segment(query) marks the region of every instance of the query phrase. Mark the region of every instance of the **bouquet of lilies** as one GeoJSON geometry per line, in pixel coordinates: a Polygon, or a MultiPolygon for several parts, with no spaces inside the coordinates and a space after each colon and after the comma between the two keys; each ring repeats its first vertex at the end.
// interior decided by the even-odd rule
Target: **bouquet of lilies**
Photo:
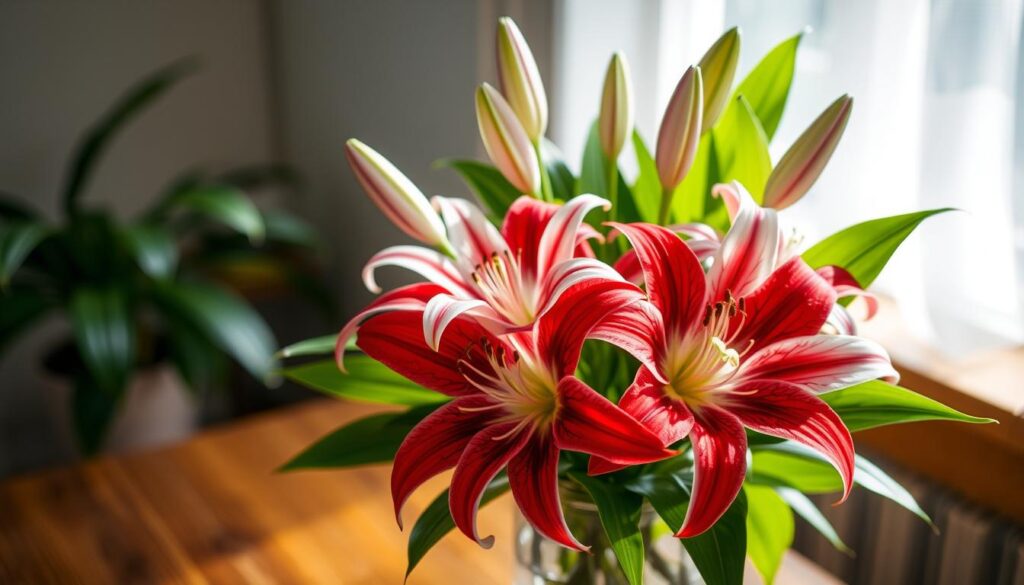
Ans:
{"type": "Polygon", "coordinates": [[[625,57],[615,54],[607,68],[600,108],[577,176],[545,135],[548,112],[545,92],[530,50],[513,22],[501,19],[497,43],[500,89],[484,83],[476,92],[476,118],[491,163],[449,159],[484,205],[440,195],[428,200],[412,182],[378,152],[354,139],[347,144],[347,159],[365,192],[394,224],[423,246],[397,245],[374,254],[361,275],[370,291],[381,293],[374,276],[379,267],[399,266],[422,276],[423,282],[383,292],[339,332],[283,349],[285,357],[334,351],[335,359],[285,368],[286,376],[342,397],[409,406],[345,425],[295,458],[286,468],[334,468],[393,460],[391,491],[398,523],[409,495],[430,478],[454,468],[449,490],[425,510],[410,535],[409,570],[453,527],[487,548],[476,521],[478,507],[508,490],[525,520],[540,534],[571,551],[588,551],[566,523],[560,493],[568,483],[583,489],[596,507],[622,575],[632,584],[643,580],[644,543],[638,523],[641,508],[649,505],[686,548],[705,582],[738,584],[747,554],[769,582],[792,538],[794,511],[839,546],[845,546],[806,495],[834,491],[841,503],[858,483],[928,519],[907,491],[855,452],[851,432],[882,425],[933,419],[983,422],[896,385],[898,375],[881,345],[859,336],[848,306],[855,297],[870,318],[878,301],[866,290],[905,237],[924,219],[943,210],[924,211],[859,223],[805,249],[782,213],[808,193],[835,150],[851,113],[852,98],[841,96],[816,119],[774,165],[767,149],[786,104],[800,35],[775,47],[733,90],[740,45],[740,31],[728,30],[679,81],[661,121],[653,156],[633,126],[631,86],[625,57]],[[638,176],[627,184],[617,160],[629,141],[637,158],[638,176]]]}

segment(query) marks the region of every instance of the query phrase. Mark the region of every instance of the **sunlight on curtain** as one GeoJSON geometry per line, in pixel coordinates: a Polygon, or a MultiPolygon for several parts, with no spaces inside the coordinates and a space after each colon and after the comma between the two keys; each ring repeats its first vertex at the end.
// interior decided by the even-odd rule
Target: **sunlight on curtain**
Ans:
{"type": "Polygon", "coordinates": [[[861,0],[854,2],[819,0],[666,0],[628,3],[609,0],[561,0],[556,11],[554,137],[564,143],[570,160],[578,160],[587,128],[596,114],[603,65],[616,47],[625,51],[634,69],[638,128],[650,143],[668,96],[686,65],[694,62],[725,27],[740,25],[743,35],[740,77],[777,43],[805,29],[787,110],[771,147],[775,161],[817,114],[842,93],[855,97],[854,114],[829,168],[805,199],[787,213],[811,242],[858,221],[920,209],[951,206],[965,210],[930,219],[909,239],[874,286],[897,299],[911,330],[951,353],[1024,341],[1024,139],[1014,125],[1021,108],[1018,87],[1022,0],[861,0]]]}

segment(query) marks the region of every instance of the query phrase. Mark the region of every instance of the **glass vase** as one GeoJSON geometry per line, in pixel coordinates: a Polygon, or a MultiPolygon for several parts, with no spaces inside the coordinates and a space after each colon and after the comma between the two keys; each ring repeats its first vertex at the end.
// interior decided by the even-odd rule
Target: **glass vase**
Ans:
{"type": "MultiPolygon", "coordinates": [[[[574,483],[563,481],[560,487],[563,508],[568,526],[579,541],[590,547],[590,553],[581,553],[567,549],[542,536],[516,511],[515,536],[516,563],[515,585],[628,585],[628,580],[619,566],[610,543],[600,521],[597,510],[587,494],[574,483]]],[[[703,585],[703,581],[681,543],[660,520],[652,508],[646,502],[640,518],[640,529],[643,536],[645,553],[644,580],[645,585],[703,585]]]]}

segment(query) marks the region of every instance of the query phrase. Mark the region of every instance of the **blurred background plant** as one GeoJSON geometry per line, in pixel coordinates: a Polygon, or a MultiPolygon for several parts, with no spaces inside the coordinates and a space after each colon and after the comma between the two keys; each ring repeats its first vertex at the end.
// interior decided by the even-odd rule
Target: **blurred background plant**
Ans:
{"type": "MultiPolygon", "coordinates": [[[[280,210],[260,210],[249,195],[270,185],[294,191],[301,185],[295,172],[282,165],[254,165],[217,172],[195,168],[181,174],[138,215],[124,220],[101,206],[88,206],[83,198],[107,148],[121,131],[182,79],[198,70],[198,62],[187,58],[160,69],[133,86],[83,134],[69,164],[61,196],[63,214],[54,221],[5,192],[0,199],[0,353],[8,349],[24,333],[53,312],[63,312],[71,326],[69,335],[44,356],[45,370],[71,387],[55,398],[70,406],[55,410],[72,426],[78,449],[87,456],[101,450],[118,417],[146,417],[146,396],[128,397],[132,393],[174,393],[175,377],[144,375],[172,363],[184,386],[195,394],[223,387],[231,359],[260,382],[270,382],[275,366],[276,339],[267,324],[241,295],[248,288],[287,288],[312,300],[330,317],[334,314],[331,296],[313,273],[317,236],[302,220],[280,210]],[[137,406],[118,413],[124,402],[137,406]]],[[[197,422],[197,411],[186,397],[164,397],[151,402],[149,420],[119,421],[129,435],[118,439],[118,449],[186,435],[197,422]],[[182,429],[160,430],[167,419],[180,418],[182,429]],[[169,413],[184,404],[184,415],[169,413]]]]}

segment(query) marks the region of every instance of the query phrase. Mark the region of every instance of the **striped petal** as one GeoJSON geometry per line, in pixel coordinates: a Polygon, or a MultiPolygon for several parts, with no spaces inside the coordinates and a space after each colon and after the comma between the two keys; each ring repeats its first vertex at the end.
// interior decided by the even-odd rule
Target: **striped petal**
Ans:
{"type": "Polygon", "coordinates": [[[552,428],[556,444],[559,448],[593,455],[617,464],[628,465],[642,464],[662,460],[677,453],[664,447],[658,437],[614,404],[581,381],[571,376],[566,376],[559,383],[557,389],[559,408],[552,428]]]}
{"type": "Polygon", "coordinates": [[[789,382],[811,392],[826,392],[881,378],[893,383],[898,381],[899,376],[893,367],[887,353],[879,344],[863,338],[843,335],[813,335],[782,340],[762,349],[745,360],[736,375],[741,380],[765,379],[789,382]]]}
{"type": "Polygon", "coordinates": [[[747,441],[743,426],[735,416],[714,406],[701,408],[694,413],[695,421],[690,433],[694,456],[694,478],[691,496],[684,521],[676,536],[682,538],[697,536],[712,526],[726,511],[734,500],[742,486],[746,471],[746,459],[747,441]]]}
{"type": "Polygon", "coordinates": [[[494,537],[490,536],[481,539],[478,534],[476,522],[477,513],[484,490],[502,468],[519,453],[530,438],[530,433],[522,431],[514,432],[517,423],[511,422],[489,426],[472,438],[466,446],[453,474],[449,494],[449,506],[454,523],[465,534],[485,548],[493,547],[494,537]]]}
{"type": "Polygon", "coordinates": [[[448,232],[449,240],[454,248],[460,264],[459,268],[468,274],[477,265],[481,264],[496,254],[500,255],[509,252],[509,248],[504,239],[479,208],[464,199],[435,196],[431,200],[440,213],[448,232]]]}
{"type": "Polygon", "coordinates": [[[739,193],[731,204],[732,196],[723,195],[727,207],[734,216],[732,226],[723,239],[708,275],[713,300],[725,299],[727,292],[737,297],[745,296],[764,281],[776,268],[781,250],[785,242],[784,234],[780,228],[777,213],[773,210],[766,210],[756,205],[741,185],[735,182],[731,188],[722,193],[739,193]]]}
{"type": "Polygon", "coordinates": [[[548,538],[572,550],[583,551],[588,550],[572,534],[567,525],[562,511],[558,483],[558,471],[559,449],[549,433],[535,435],[508,464],[508,476],[511,490],[519,510],[532,526],[548,538]]]}
{"type": "Polygon", "coordinates": [[[565,291],[582,282],[597,280],[624,281],[620,274],[603,262],[590,258],[574,258],[561,263],[548,273],[544,281],[541,285],[541,297],[538,314],[543,314],[554,305],[565,291]]]}
{"type": "Polygon", "coordinates": [[[638,223],[634,224],[610,224],[630,240],[644,274],[647,294],[653,304],[661,311],[667,329],[681,334],[691,329],[703,313],[707,300],[706,276],[698,259],[674,232],[659,226],[638,223]]]}
{"type": "Polygon", "coordinates": [[[350,339],[355,335],[361,324],[376,315],[394,311],[411,311],[422,310],[430,299],[439,294],[446,294],[447,290],[433,283],[422,283],[398,288],[379,297],[349,321],[342,329],[337,339],[335,349],[335,357],[337,365],[342,372],[346,371],[344,365],[344,354],[350,339]]]}
{"type": "Polygon", "coordinates": [[[473,298],[475,295],[472,289],[465,281],[453,263],[445,256],[437,251],[417,246],[400,245],[387,248],[374,255],[364,267],[362,275],[363,281],[369,291],[380,294],[381,290],[375,279],[375,270],[382,266],[396,266],[405,268],[446,289],[452,294],[464,298],[473,298]]]}
{"type": "Polygon", "coordinates": [[[502,333],[511,327],[501,317],[488,303],[478,299],[460,299],[444,294],[433,297],[426,305],[423,311],[422,330],[423,337],[429,347],[436,350],[440,345],[443,334],[450,323],[460,316],[465,314],[473,317],[483,326],[496,333],[502,333]]]}
{"type": "Polygon", "coordinates": [[[597,208],[610,209],[610,203],[606,200],[595,195],[585,194],[573,198],[560,207],[547,224],[541,237],[538,248],[537,257],[537,271],[538,277],[542,278],[556,266],[560,263],[573,257],[578,241],[577,235],[584,218],[589,212],[597,208]]]}
{"type": "Polygon", "coordinates": [[[552,203],[546,203],[525,195],[518,198],[509,208],[503,220],[501,228],[501,233],[510,248],[517,257],[521,268],[524,274],[536,280],[539,244],[545,229],[559,207],[552,203]]]}
{"type": "Polygon", "coordinates": [[[734,397],[730,399],[728,410],[740,419],[745,426],[762,433],[798,442],[817,451],[826,457],[839,472],[844,484],[844,491],[840,502],[847,498],[853,484],[854,462],[854,445],[849,431],[837,414],[821,399],[793,384],[774,380],[753,380],[738,385],[734,390],[734,397]]]}
{"type": "Polygon", "coordinates": [[[472,437],[494,420],[494,415],[483,409],[494,404],[490,399],[482,396],[466,396],[448,403],[429,415],[409,432],[396,452],[391,478],[391,489],[396,520],[402,528],[401,510],[409,495],[427,480],[455,466],[472,437]]]}
{"type": "Polygon", "coordinates": [[[794,337],[813,335],[819,332],[826,320],[835,302],[836,296],[830,285],[819,276],[799,257],[795,257],[770,275],[764,283],[746,298],[746,319],[736,325],[741,328],[734,345],[751,344],[750,351],[756,351],[777,341],[794,337]]]}
{"type": "Polygon", "coordinates": [[[641,301],[629,304],[608,314],[589,334],[589,338],[602,340],[626,351],[635,358],[657,379],[664,383],[669,382],[660,368],[666,347],[665,328],[661,313],[649,302],[641,301]]]}

